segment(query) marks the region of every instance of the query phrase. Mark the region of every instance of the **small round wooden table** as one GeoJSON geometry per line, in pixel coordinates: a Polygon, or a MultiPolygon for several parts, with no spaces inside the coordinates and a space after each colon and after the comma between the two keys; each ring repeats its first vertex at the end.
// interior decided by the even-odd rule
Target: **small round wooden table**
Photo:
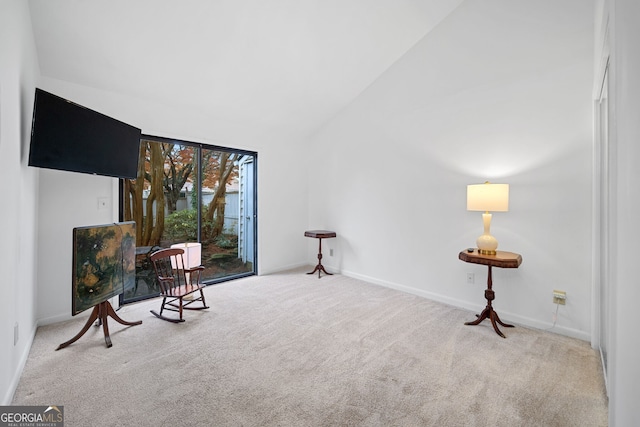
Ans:
{"type": "Polygon", "coordinates": [[[494,255],[484,255],[479,253],[477,249],[472,250],[464,250],[459,253],[459,259],[466,262],[484,265],[488,265],[488,271],[487,288],[485,291],[485,297],[487,301],[487,305],[480,315],[477,315],[477,320],[470,322],[466,322],[465,325],[477,325],[487,318],[490,320],[496,333],[502,337],[506,338],[504,334],[499,330],[497,324],[507,327],[514,327],[514,325],[507,324],[501,321],[498,315],[492,307],[492,302],[495,298],[495,293],[492,289],[492,267],[507,268],[516,268],[522,263],[522,258],[520,254],[509,252],[499,251],[494,255]]]}
{"type": "Polygon", "coordinates": [[[317,270],[319,279],[322,271],[327,275],[332,275],[332,273],[328,273],[325,269],[321,262],[322,258],[322,245],[321,243],[323,238],[332,238],[336,237],[336,233],[332,231],[322,230],[312,230],[308,231],[305,231],[304,235],[307,237],[316,238],[319,240],[318,263],[315,267],[313,271],[306,274],[314,274],[317,270]]]}

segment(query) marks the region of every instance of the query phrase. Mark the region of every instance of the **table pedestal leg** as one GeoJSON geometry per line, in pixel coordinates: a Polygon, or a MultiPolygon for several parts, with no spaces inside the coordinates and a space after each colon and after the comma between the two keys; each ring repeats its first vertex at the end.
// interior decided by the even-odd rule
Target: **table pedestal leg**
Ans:
{"type": "Polygon", "coordinates": [[[93,322],[97,320],[97,326],[103,325],[103,331],[107,348],[112,347],[112,344],[109,332],[107,320],[108,320],[108,316],[113,318],[117,322],[126,326],[133,326],[142,324],[142,321],[129,322],[122,319],[118,316],[112,306],[107,300],[96,305],[87,321],[81,331],[72,338],[64,343],[60,344],[56,350],[59,350],[68,346],[75,342],[87,332],[93,322]]]}
{"type": "Polygon", "coordinates": [[[321,247],[322,238],[319,238],[319,243],[318,262],[313,271],[306,274],[314,274],[317,270],[318,274],[318,278],[320,278],[321,271],[327,275],[332,275],[332,273],[327,272],[322,264],[321,259],[322,261],[322,245],[321,247]]]}
{"type": "Polygon", "coordinates": [[[487,288],[485,291],[485,297],[487,301],[487,305],[480,315],[478,315],[476,320],[471,322],[465,322],[465,325],[477,325],[483,321],[483,320],[488,318],[491,322],[494,329],[497,334],[504,338],[507,338],[498,328],[497,323],[505,327],[514,327],[514,325],[507,324],[501,321],[498,315],[494,310],[492,306],[492,302],[495,298],[495,294],[492,288],[492,271],[491,266],[488,266],[488,277],[487,288]]]}

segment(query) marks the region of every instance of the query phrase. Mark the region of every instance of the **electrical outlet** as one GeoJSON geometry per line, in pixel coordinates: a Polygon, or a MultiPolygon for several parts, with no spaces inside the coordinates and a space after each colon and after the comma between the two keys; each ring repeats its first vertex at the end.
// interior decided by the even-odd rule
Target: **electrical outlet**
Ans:
{"type": "Polygon", "coordinates": [[[475,282],[475,280],[474,273],[467,273],[467,284],[474,284],[475,282]]]}
{"type": "Polygon", "coordinates": [[[565,305],[566,303],[566,292],[564,291],[554,290],[553,293],[553,302],[554,304],[565,305]]]}
{"type": "Polygon", "coordinates": [[[332,247],[329,251],[329,256],[333,256],[333,249],[332,247]]]}

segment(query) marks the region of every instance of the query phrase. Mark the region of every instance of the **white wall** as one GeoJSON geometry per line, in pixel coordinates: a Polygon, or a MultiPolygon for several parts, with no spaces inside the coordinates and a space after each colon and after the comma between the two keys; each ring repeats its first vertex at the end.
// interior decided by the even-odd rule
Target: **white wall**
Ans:
{"type": "Polygon", "coordinates": [[[29,13],[28,3],[18,0],[3,0],[0,4],[0,157],[2,164],[0,171],[0,199],[3,205],[0,209],[3,243],[0,247],[0,262],[2,298],[0,298],[0,406],[9,404],[28,354],[36,326],[35,304],[36,292],[36,257],[35,242],[36,236],[37,170],[26,167],[34,91],[38,75],[38,66],[29,13]],[[14,325],[18,325],[19,339],[14,345],[14,325]]]}
{"type": "Polygon", "coordinates": [[[609,96],[611,133],[610,138],[614,192],[612,199],[612,255],[611,266],[612,274],[609,331],[611,349],[609,362],[610,426],[625,426],[640,425],[640,408],[637,403],[640,392],[640,366],[638,362],[640,351],[640,334],[637,329],[638,305],[640,298],[640,285],[637,272],[637,250],[640,239],[640,227],[638,223],[640,208],[640,197],[638,193],[640,152],[640,75],[640,52],[637,47],[640,36],[640,4],[635,0],[612,0],[606,2],[610,15],[610,76],[609,96]]]}
{"type": "MultiPolygon", "coordinates": [[[[44,77],[41,85],[43,89],[138,127],[148,134],[256,151],[258,155],[258,270],[262,274],[306,264],[304,233],[308,216],[306,201],[304,197],[307,180],[300,157],[304,155],[303,147],[292,137],[275,135],[267,129],[261,129],[220,121],[213,117],[204,117],[200,112],[187,109],[182,106],[161,105],[115,93],[106,92],[44,77]]],[[[117,220],[117,181],[111,178],[56,171],[42,170],[40,182],[39,233],[38,245],[40,257],[44,259],[39,268],[39,274],[49,279],[39,283],[38,316],[41,324],[63,320],[71,317],[71,300],[72,228],[79,226],[103,224],[117,220]],[[98,210],[98,197],[108,197],[112,206],[107,210],[98,210]]]]}
{"type": "Polygon", "coordinates": [[[38,283],[37,313],[39,324],[52,323],[70,318],[72,309],[71,297],[72,269],[72,231],[74,227],[92,225],[108,224],[117,221],[111,209],[98,209],[98,197],[112,198],[112,188],[114,179],[46,169],[41,169],[39,183],[38,248],[38,277],[42,278],[38,283]]]}
{"type": "MultiPolygon", "coordinates": [[[[474,309],[482,307],[485,270],[457,261],[457,251],[472,244],[481,229],[479,214],[464,211],[465,184],[490,179],[512,184],[512,211],[495,215],[492,229],[503,249],[523,253],[524,263],[518,270],[495,270],[496,307],[504,318],[544,327],[550,325],[551,288],[567,289],[569,299],[560,316],[560,332],[587,338],[589,297],[590,76],[588,72],[591,6],[578,0],[532,2],[522,0],[467,2],[385,74],[345,111],[309,141],[309,150],[290,137],[281,137],[263,129],[248,129],[181,109],[46,79],[40,86],[143,128],[145,132],[259,151],[259,263],[261,274],[314,261],[318,243],[301,235],[306,228],[334,228],[340,237],[326,241],[324,264],[352,275],[474,309]],[[476,285],[465,284],[467,270],[476,272],[476,285]]],[[[97,197],[114,195],[114,180],[26,167],[33,88],[40,80],[27,3],[20,0],[0,1],[0,149],[3,205],[18,208],[1,210],[4,242],[0,249],[4,291],[0,303],[0,404],[9,404],[39,319],[45,322],[70,317],[71,227],[114,220],[114,204],[108,212],[97,210],[97,197]],[[20,339],[13,345],[14,324],[19,323],[20,339]]],[[[610,426],[639,425],[640,372],[636,361],[640,346],[635,320],[640,292],[635,276],[634,256],[640,232],[637,220],[640,200],[634,186],[638,180],[640,92],[640,54],[636,48],[639,33],[640,5],[634,0],[607,1],[612,12],[612,141],[617,155],[614,258],[610,400],[610,426]]]]}
{"type": "MultiPolygon", "coordinates": [[[[594,4],[583,0],[543,1],[484,0],[463,3],[310,141],[318,150],[310,162],[309,227],[335,229],[339,238],[327,240],[323,263],[346,274],[478,311],[485,305],[486,267],[459,262],[457,252],[474,244],[482,229],[480,212],[466,212],[466,184],[490,181],[511,184],[510,212],[493,214],[492,232],[500,243],[499,249],[521,253],[524,261],[518,270],[494,269],[495,307],[503,319],[544,329],[553,326],[552,290],[559,289],[567,291],[567,305],[561,308],[555,331],[588,340],[590,335],[591,262],[591,186],[593,46],[594,4]],[[466,272],[475,272],[475,285],[466,284],[466,272]]],[[[308,242],[308,258],[314,259],[318,243],[308,242]]]]}

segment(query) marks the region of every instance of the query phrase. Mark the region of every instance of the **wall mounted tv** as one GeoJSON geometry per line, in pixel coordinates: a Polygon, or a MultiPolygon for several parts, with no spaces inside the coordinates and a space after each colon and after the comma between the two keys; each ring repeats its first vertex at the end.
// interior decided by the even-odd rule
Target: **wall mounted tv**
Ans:
{"type": "Polygon", "coordinates": [[[141,130],[137,128],[40,89],[36,87],[32,124],[29,158],[28,165],[37,167],[123,178],[136,179],[138,162],[141,130]]]}

